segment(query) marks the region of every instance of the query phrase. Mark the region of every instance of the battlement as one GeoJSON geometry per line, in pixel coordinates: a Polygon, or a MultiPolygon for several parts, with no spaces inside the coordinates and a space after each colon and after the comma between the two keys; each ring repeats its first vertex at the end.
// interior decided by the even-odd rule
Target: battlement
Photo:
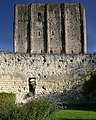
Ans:
{"type": "Polygon", "coordinates": [[[77,3],[63,3],[61,4],[17,4],[15,7],[15,12],[14,31],[14,52],[21,53],[43,54],[47,53],[50,54],[59,54],[63,53],[68,54],[73,54],[86,53],[86,29],[85,14],[85,10],[83,6],[81,4],[77,3]]]}

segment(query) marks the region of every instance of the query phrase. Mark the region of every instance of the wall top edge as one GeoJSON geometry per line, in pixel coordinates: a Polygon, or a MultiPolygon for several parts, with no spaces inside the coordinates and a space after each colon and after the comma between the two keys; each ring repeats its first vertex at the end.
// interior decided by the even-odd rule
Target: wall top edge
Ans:
{"type": "Polygon", "coordinates": [[[82,3],[31,3],[29,4],[15,4],[16,6],[29,5],[58,5],[62,4],[69,5],[78,5],[78,4],[82,5],[82,3]]]}
{"type": "Polygon", "coordinates": [[[92,53],[82,54],[38,54],[24,53],[17,53],[5,51],[0,51],[0,55],[4,54],[9,55],[18,55],[23,56],[21,55],[29,56],[27,55],[32,56],[71,56],[69,57],[74,56],[87,56],[91,55],[94,56],[92,55],[96,56],[96,52],[92,53]]]}

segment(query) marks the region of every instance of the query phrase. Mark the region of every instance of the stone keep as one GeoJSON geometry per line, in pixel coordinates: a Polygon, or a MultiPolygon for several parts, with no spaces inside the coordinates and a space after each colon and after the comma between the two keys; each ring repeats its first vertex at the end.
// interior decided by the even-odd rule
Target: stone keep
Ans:
{"type": "Polygon", "coordinates": [[[47,54],[45,53],[52,54],[62,54],[60,53],[69,54],[78,54],[82,53],[82,54],[86,53],[86,28],[85,15],[85,11],[84,7],[80,4],[74,3],[63,3],[61,4],[17,4],[15,7],[15,12],[14,31],[14,51],[18,53],[23,53],[42,54],[47,54]]]}

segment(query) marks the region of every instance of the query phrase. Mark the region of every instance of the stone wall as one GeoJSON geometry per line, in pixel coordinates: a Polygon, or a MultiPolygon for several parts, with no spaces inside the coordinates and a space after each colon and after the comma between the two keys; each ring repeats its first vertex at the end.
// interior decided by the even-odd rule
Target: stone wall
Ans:
{"type": "Polygon", "coordinates": [[[20,102],[24,100],[26,95],[30,92],[30,80],[36,83],[35,94],[35,96],[42,95],[47,95],[57,93],[64,96],[64,101],[71,102],[78,101],[81,95],[79,94],[82,88],[82,85],[86,79],[85,80],[86,70],[87,70],[89,65],[96,69],[96,53],[94,56],[93,54],[87,55],[63,55],[65,54],[59,55],[47,55],[49,54],[43,55],[21,54],[17,54],[0,52],[0,92],[12,92],[16,93],[17,98],[17,102],[20,102]]]}
{"type": "Polygon", "coordinates": [[[62,54],[60,53],[73,54],[86,53],[86,27],[85,12],[84,8],[81,4],[75,3],[74,4],[70,3],[63,3],[61,4],[32,4],[28,5],[26,4],[16,5],[15,8],[15,14],[14,33],[14,48],[15,52],[20,53],[45,54],[43,53],[56,54],[62,54]]]}

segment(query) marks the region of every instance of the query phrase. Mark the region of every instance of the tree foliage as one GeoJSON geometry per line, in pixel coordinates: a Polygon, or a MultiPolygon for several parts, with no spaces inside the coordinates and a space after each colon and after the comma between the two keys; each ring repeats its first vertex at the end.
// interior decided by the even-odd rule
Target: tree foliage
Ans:
{"type": "Polygon", "coordinates": [[[92,74],[91,72],[90,77],[88,81],[85,81],[84,85],[83,86],[83,94],[87,99],[88,100],[95,100],[96,98],[96,72],[93,73],[92,74]]]}

